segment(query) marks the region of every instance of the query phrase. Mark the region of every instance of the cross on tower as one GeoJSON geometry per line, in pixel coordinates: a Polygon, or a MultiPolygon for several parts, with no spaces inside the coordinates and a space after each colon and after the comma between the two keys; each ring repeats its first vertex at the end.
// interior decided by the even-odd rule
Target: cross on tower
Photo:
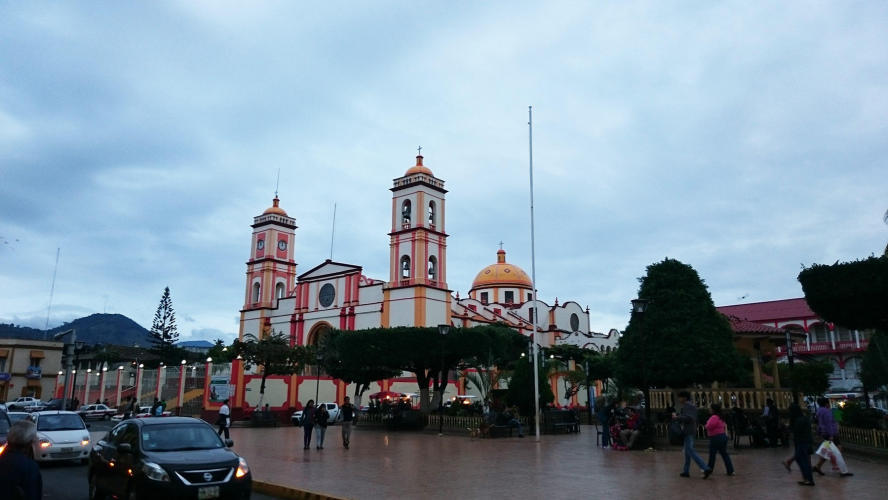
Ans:
{"type": "Polygon", "coordinates": [[[504,245],[503,241],[500,241],[499,244],[499,249],[502,250],[503,250],[503,245],[504,245]]]}
{"type": "Polygon", "coordinates": [[[418,152],[418,156],[422,156],[421,155],[422,146],[418,146],[417,150],[418,152]]]}

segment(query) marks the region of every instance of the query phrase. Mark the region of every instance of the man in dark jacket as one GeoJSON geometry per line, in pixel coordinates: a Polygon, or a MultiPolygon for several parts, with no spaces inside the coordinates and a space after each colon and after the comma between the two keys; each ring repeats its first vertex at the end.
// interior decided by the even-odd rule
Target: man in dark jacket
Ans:
{"type": "MultiPolygon", "coordinates": [[[[800,407],[797,403],[790,404],[789,413],[795,449],[794,459],[798,463],[803,479],[799,484],[805,486],[814,486],[813,474],[810,456],[813,451],[813,437],[811,419],[803,414],[800,407]]],[[[785,461],[784,465],[789,469],[788,465],[785,461]]]]}
{"type": "Polygon", "coordinates": [[[4,498],[27,500],[42,500],[42,479],[39,467],[35,461],[30,457],[33,443],[36,439],[36,425],[28,419],[19,421],[12,425],[7,437],[7,448],[0,456],[0,491],[4,498]]]}
{"type": "Polygon", "coordinates": [[[691,476],[689,474],[690,462],[692,458],[704,473],[704,479],[708,478],[712,473],[712,469],[708,467],[706,463],[696,452],[694,448],[694,442],[696,434],[698,422],[698,413],[697,409],[690,401],[690,393],[686,391],[682,391],[678,393],[679,407],[679,414],[673,414],[673,419],[677,420],[682,424],[683,430],[683,439],[684,463],[683,470],[680,476],[686,478],[691,476]]]}

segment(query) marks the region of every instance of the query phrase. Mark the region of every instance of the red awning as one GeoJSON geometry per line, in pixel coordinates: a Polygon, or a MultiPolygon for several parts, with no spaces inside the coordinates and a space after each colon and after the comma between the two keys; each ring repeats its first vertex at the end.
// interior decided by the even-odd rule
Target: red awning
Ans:
{"type": "Polygon", "coordinates": [[[401,394],[403,393],[399,393],[388,391],[382,391],[369,395],[369,399],[396,399],[400,398],[405,395],[401,394]]]}

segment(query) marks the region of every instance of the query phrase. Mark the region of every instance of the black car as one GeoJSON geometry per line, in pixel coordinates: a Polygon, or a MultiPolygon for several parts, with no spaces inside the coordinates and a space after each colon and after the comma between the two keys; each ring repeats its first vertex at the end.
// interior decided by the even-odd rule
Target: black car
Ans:
{"type": "Polygon", "coordinates": [[[251,491],[251,475],[247,462],[229,448],[234,444],[229,440],[222,440],[211,426],[202,420],[184,417],[129,419],[114,427],[104,439],[95,444],[90,454],[88,479],[90,499],[100,499],[110,495],[131,500],[146,499],[249,499],[251,491]]]}
{"type": "Polygon", "coordinates": [[[0,410],[0,454],[2,454],[5,449],[7,440],[7,436],[11,426],[11,422],[5,410],[0,410]]]}

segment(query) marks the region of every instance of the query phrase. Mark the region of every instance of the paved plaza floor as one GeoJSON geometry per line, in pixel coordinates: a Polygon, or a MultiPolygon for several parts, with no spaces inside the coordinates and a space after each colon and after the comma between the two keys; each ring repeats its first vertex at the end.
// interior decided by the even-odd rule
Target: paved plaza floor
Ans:
{"type": "Polygon", "coordinates": [[[675,448],[653,452],[624,452],[596,448],[594,428],[584,426],[581,434],[543,436],[539,444],[532,438],[473,439],[463,435],[438,436],[432,433],[388,432],[357,427],[353,433],[350,451],[342,448],[338,426],[328,428],[325,450],[303,450],[301,429],[293,427],[279,428],[232,428],[236,450],[248,459],[256,479],[341,497],[359,499],[394,498],[447,498],[572,499],[602,496],[606,498],[755,498],[852,499],[887,498],[888,463],[849,455],[848,462],[855,477],[840,478],[836,472],[815,479],[817,487],[803,487],[796,484],[800,477],[796,467],[789,475],[779,462],[790,453],[789,449],[743,449],[732,454],[737,473],[735,477],[726,477],[723,464],[718,463],[711,479],[703,480],[698,470],[693,470],[691,479],[679,478],[682,454],[675,448]]]}

